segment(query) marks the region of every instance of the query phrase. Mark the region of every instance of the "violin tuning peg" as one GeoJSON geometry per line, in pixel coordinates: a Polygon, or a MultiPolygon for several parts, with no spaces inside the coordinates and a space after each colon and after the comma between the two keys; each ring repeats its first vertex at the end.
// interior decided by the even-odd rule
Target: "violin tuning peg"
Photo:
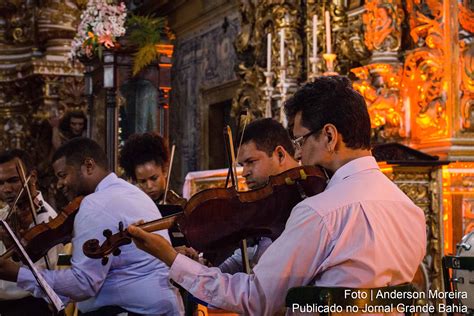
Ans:
{"type": "Polygon", "coordinates": [[[103,236],[107,238],[110,238],[108,237],[112,236],[112,231],[109,229],[107,229],[103,231],[103,236]]]}
{"type": "Polygon", "coordinates": [[[102,265],[104,265],[104,266],[108,263],[109,259],[108,257],[103,257],[101,261],[102,265]]]}
{"type": "Polygon", "coordinates": [[[122,221],[119,222],[119,228],[118,226],[119,232],[123,232],[124,228],[124,225],[122,221]]]}
{"type": "Polygon", "coordinates": [[[114,256],[119,256],[121,253],[121,249],[118,248],[114,250],[113,253],[114,256]]]}

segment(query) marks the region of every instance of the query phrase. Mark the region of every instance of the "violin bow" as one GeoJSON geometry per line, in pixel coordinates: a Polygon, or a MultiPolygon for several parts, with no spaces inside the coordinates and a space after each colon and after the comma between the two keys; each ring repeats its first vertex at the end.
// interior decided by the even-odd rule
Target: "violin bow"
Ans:
{"type": "MultiPolygon", "coordinates": [[[[26,181],[26,176],[25,169],[21,160],[17,158],[16,161],[16,168],[23,186],[26,190],[28,196],[28,200],[30,205],[30,209],[33,219],[34,224],[37,225],[37,216],[34,203],[28,183],[26,181]]],[[[30,175],[28,179],[30,179],[32,175],[30,175]]]]}
{"type": "Polygon", "coordinates": [[[241,147],[244,135],[249,119],[248,113],[247,110],[242,110],[242,112],[240,114],[237,132],[239,132],[240,128],[241,118],[244,117],[244,125],[241,132],[240,133],[240,140],[239,140],[236,158],[240,155],[239,154],[241,147]]]}
{"type": "Polygon", "coordinates": [[[240,150],[240,146],[242,142],[245,129],[248,121],[247,110],[242,110],[239,115],[237,126],[237,133],[239,133],[242,115],[245,117],[243,130],[240,138],[238,150],[236,155],[234,149],[237,144],[237,140],[234,144],[234,142],[231,129],[228,124],[224,129],[224,133],[225,143],[228,160],[229,165],[229,169],[224,187],[228,187],[229,178],[230,176],[232,180],[232,184],[238,191],[238,185],[237,172],[236,168],[237,166],[236,159],[240,150]]]}
{"type": "Polygon", "coordinates": [[[166,184],[165,189],[164,196],[162,204],[166,204],[166,199],[169,186],[170,179],[172,166],[173,165],[175,150],[175,144],[173,144],[172,147],[171,152],[170,161],[168,169],[166,184]]]}
{"type": "Polygon", "coordinates": [[[227,188],[228,187],[229,179],[229,177],[232,182],[232,186],[236,188],[237,186],[237,180],[236,176],[234,172],[234,150],[233,146],[232,133],[231,129],[229,125],[225,125],[227,126],[224,129],[224,141],[226,149],[228,164],[229,162],[229,167],[225,183],[225,187],[227,188]]]}
{"type": "Polygon", "coordinates": [[[15,208],[17,203],[19,200],[19,199],[23,193],[25,189],[25,185],[26,187],[31,177],[31,174],[26,180],[17,196],[16,197],[13,204],[5,218],[5,220],[9,218],[12,212],[15,208]]]}
{"type": "MultiPolygon", "coordinates": [[[[20,179],[23,185],[22,190],[25,189],[27,193],[30,206],[30,209],[33,220],[34,226],[38,225],[37,214],[35,206],[31,192],[28,183],[31,178],[31,173],[28,178],[29,179],[26,179],[26,175],[24,165],[23,167],[23,163],[18,157],[16,160],[16,168],[18,173],[20,177],[20,179]]],[[[45,263],[47,269],[50,270],[50,265],[48,255],[47,257],[47,253],[44,257],[45,263]]],[[[20,195],[21,197],[21,191],[20,193],[19,197],[20,195]]]]}
{"type": "MultiPolygon", "coordinates": [[[[236,157],[234,151],[234,144],[232,136],[232,132],[228,124],[224,130],[224,134],[227,154],[229,163],[229,170],[226,181],[225,186],[226,187],[228,186],[229,174],[232,180],[232,184],[236,191],[238,191],[238,181],[236,167],[236,157]]],[[[247,248],[247,241],[245,238],[241,240],[241,246],[240,246],[242,257],[242,263],[244,272],[248,274],[251,272],[250,265],[247,248]]],[[[239,149],[242,142],[245,128],[247,124],[247,110],[243,110],[240,114],[237,126],[237,133],[240,128],[241,117],[245,115],[244,130],[242,131],[239,143],[239,149]]]]}

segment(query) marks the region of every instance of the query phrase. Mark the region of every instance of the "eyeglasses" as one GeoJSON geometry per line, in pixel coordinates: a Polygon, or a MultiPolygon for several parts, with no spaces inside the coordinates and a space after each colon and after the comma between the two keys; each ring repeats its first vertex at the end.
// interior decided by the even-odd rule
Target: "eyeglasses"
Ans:
{"type": "Polygon", "coordinates": [[[319,132],[319,130],[317,131],[311,131],[306,134],[295,139],[293,139],[291,140],[294,145],[296,150],[301,150],[304,145],[304,144],[308,137],[319,132]]]}

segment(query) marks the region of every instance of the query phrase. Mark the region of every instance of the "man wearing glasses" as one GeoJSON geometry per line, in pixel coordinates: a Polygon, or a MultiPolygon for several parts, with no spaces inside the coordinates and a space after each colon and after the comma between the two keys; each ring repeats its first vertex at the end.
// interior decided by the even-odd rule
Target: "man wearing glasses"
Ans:
{"type": "Polygon", "coordinates": [[[283,232],[265,252],[253,270],[253,275],[238,274],[234,275],[223,274],[216,269],[207,268],[177,253],[166,240],[132,226],[129,230],[137,246],[162,260],[170,266],[170,277],[198,298],[220,308],[248,315],[273,315],[283,308],[287,291],[292,287],[308,285],[339,287],[370,288],[401,284],[411,281],[425,253],[426,243],[425,219],[423,211],[419,208],[381,172],[370,150],[370,121],[364,98],[354,90],[346,76],[319,77],[304,86],[284,105],[289,121],[294,123],[293,132],[297,146],[296,156],[306,165],[320,165],[333,173],[325,191],[315,196],[306,199],[294,207],[283,232]]]}

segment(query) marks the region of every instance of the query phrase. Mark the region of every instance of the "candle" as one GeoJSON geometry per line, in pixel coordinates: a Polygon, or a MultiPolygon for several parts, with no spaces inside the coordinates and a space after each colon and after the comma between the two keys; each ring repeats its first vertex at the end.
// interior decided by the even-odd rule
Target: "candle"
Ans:
{"type": "Polygon", "coordinates": [[[313,15],[313,31],[312,35],[313,53],[313,58],[316,58],[317,56],[317,15],[313,15]]]}
{"type": "Polygon", "coordinates": [[[271,70],[271,60],[272,42],[272,35],[270,32],[267,36],[267,72],[270,72],[271,70]]]}
{"type": "Polygon", "coordinates": [[[325,14],[325,19],[326,37],[326,48],[327,54],[331,54],[332,53],[331,42],[331,38],[330,19],[330,15],[329,11],[326,11],[325,14]]]}
{"type": "Polygon", "coordinates": [[[283,68],[285,65],[285,56],[284,52],[285,46],[284,41],[285,43],[285,31],[286,30],[282,29],[280,31],[280,63],[283,68]]]}

